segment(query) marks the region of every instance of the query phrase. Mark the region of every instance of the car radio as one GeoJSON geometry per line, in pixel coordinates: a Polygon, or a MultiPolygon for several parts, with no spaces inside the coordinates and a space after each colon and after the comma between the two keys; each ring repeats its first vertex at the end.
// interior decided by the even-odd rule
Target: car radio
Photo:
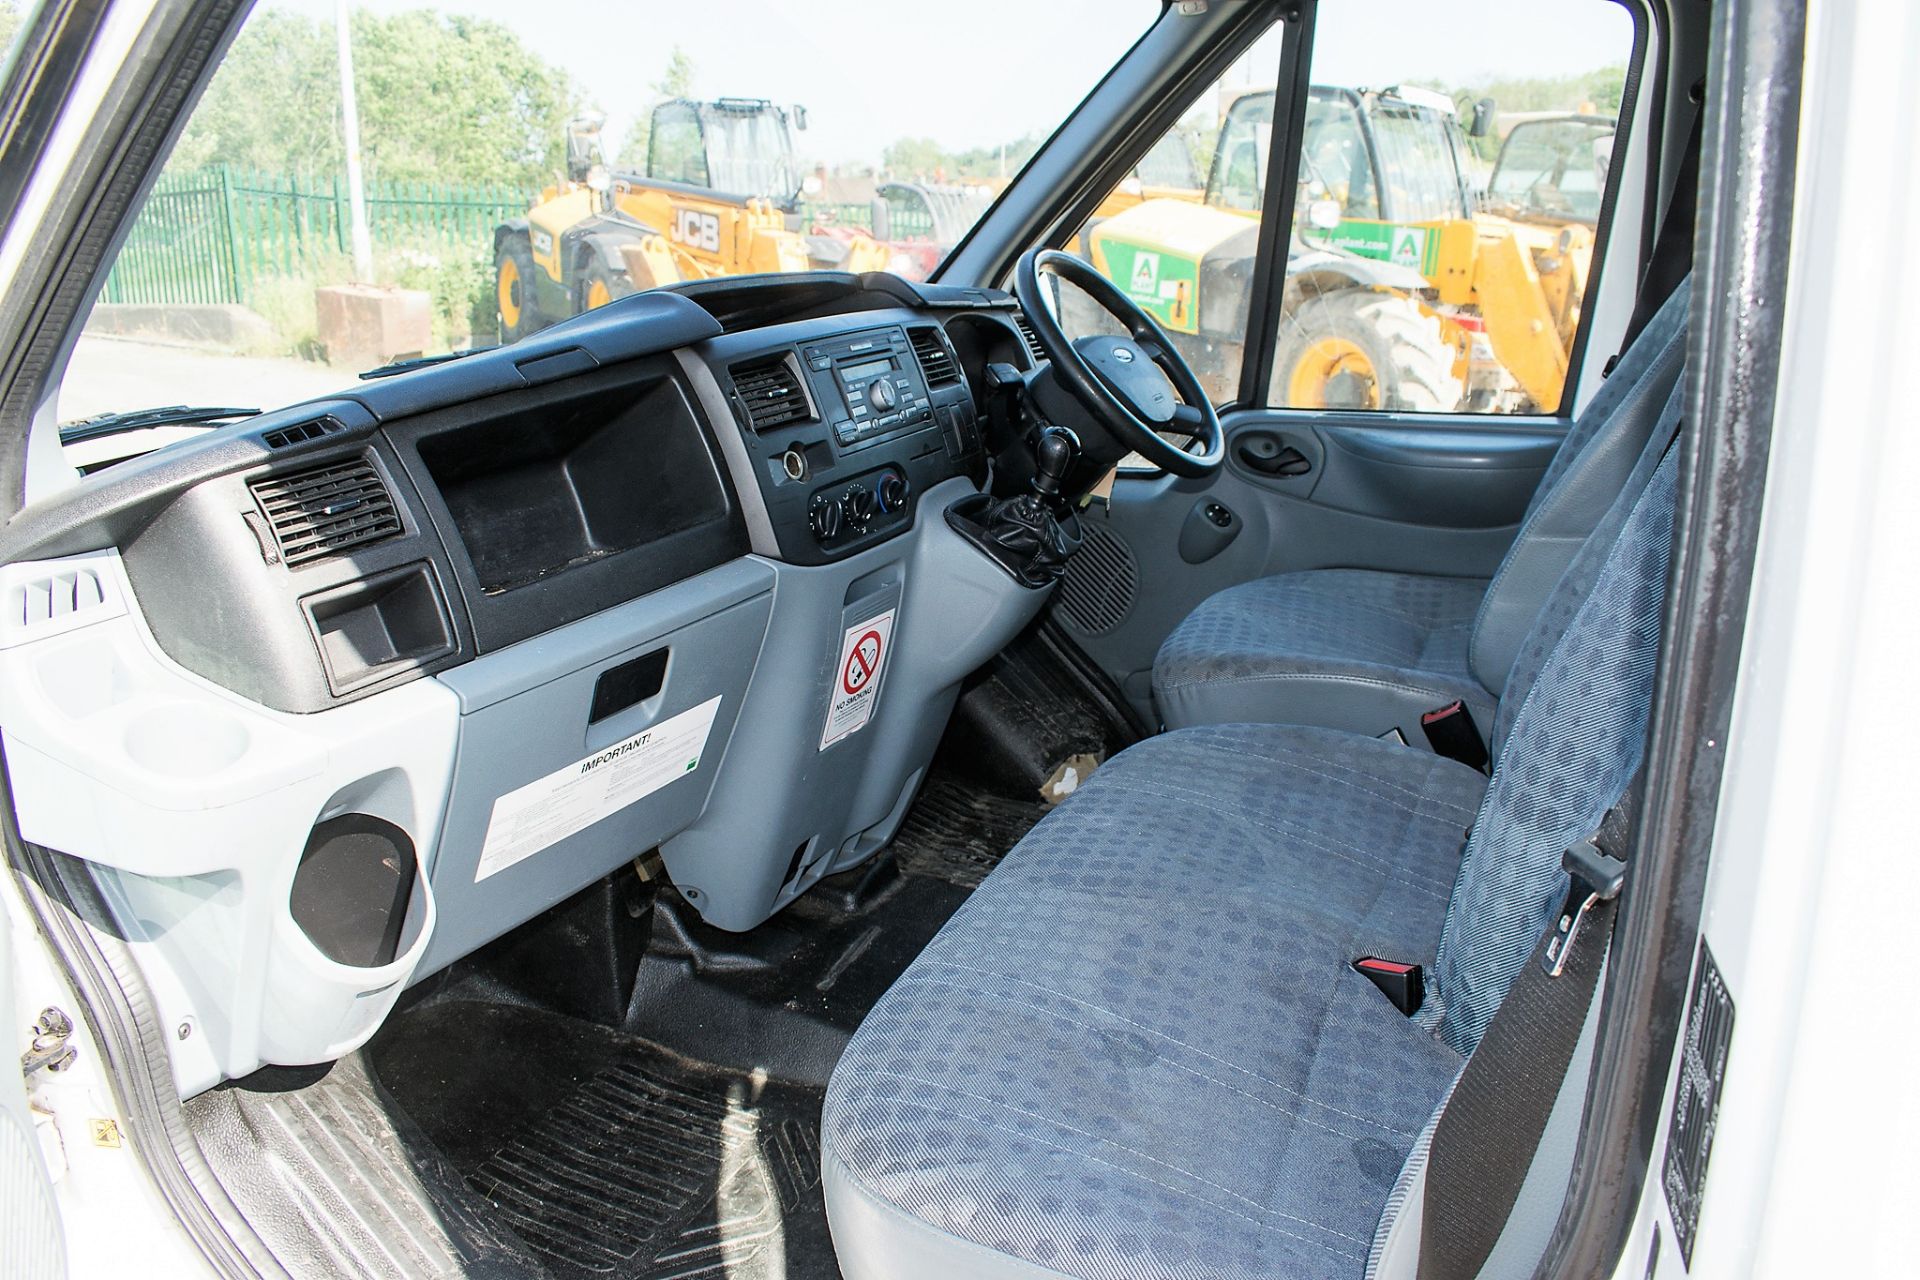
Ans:
{"type": "Polygon", "coordinates": [[[865,331],[800,348],[816,401],[842,450],[858,448],[879,438],[933,422],[933,412],[928,392],[901,327],[865,331]]]}

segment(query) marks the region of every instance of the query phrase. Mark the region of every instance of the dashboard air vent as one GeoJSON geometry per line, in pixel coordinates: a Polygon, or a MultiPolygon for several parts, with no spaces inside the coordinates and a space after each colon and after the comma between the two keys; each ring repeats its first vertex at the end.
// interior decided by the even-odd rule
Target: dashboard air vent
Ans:
{"type": "Polygon", "coordinates": [[[403,527],[392,499],[371,461],[363,457],[258,479],[249,484],[285,564],[291,567],[383,541],[401,533],[403,527]]]}
{"type": "Polygon", "coordinates": [[[342,429],[343,424],[333,417],[325,417],[311,421],[264,432],[260,438],[269,449],[279,449],[318,438],[342,429]]]}
{"type": "Polygon", "coordinates": [[[1024,313],[1016,310],[1012,315],[1032,359],[1036,364],[1047,361],[1047,357],[1033,328],[1024,313]]]}
{"type": "Polygon", "coordinates": [[[959,382],[959,375],[955,362],[938,330],[931,328],[915,328],[908,331],[909,341],[930,387],[937,387],[959,382]]]}
{"type": "Polygon", "coordinates": [[[797,371],[787,355],[735,365],[729,370],[735,389],[747,411],[751,427],[756,432],[762,432],[792,423],[811,420],[812,414],[797,371]]]}

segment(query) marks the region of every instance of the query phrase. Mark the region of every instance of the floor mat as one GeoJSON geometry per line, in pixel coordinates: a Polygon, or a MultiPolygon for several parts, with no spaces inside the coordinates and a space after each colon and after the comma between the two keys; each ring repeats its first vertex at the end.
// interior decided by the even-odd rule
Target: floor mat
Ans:
{"type": "Polygon", "coordinates": [[[935,878],[964,889],[976,888],[1026,832],[1046,814],[1048,808],[1040,799],[1024,800],[992,794],[945,771],[935,769],[917,797],[891,847],[903,873],[935,878]]]}
{"type": "Polygon", "coordinates": [[[382,1083],[511,1232],[537,1254],[556,1280],[586,1277],[644,1280],[725,1276],[730,1280],[825,1280],[836,1276],[819,1183],[819,1087],[712,1068],[608,1028],[521,1006],[450,1001],[410,1010],[377,1038],[370,1056],[382,1083]],[[503,1099],[519,1114],[502,1116],[503,1099]]]}

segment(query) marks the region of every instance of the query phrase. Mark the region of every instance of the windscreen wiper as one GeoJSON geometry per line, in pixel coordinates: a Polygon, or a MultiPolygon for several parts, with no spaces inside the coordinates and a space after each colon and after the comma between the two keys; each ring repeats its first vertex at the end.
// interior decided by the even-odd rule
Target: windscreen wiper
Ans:
{"type": "Polygon", "coordinates": [[[102,414],[64,424],[59,429],[59,439],[63,445],[118,435],[155,427],[213,424],[256,416],[261,412],[260,408],[174,405],[141,410],[102,414]]]}
{"type": "Polygon", "coordinates": [[[373,380],[397,375],[421,368],[430,367],[466,357],[470,355],[498,349],[496,345],[487,345],[433,355],[414,357],[400,360],[362,372],[357,376],[362,380],[373,380]]]}

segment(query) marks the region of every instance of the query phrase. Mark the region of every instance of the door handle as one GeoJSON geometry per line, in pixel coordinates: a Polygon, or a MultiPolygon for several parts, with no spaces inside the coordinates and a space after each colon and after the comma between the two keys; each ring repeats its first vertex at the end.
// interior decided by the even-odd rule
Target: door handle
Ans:
{"type": "Polygon", "coordinates": [[[1306,455],[1279,436],[1264,432],[1254,432],[1240,437],[1235,446],[1236,457],[1241,464],[1259,474],[1271,477],[1298,477],[1310,472],[1313,466],[1306,455]]]}

